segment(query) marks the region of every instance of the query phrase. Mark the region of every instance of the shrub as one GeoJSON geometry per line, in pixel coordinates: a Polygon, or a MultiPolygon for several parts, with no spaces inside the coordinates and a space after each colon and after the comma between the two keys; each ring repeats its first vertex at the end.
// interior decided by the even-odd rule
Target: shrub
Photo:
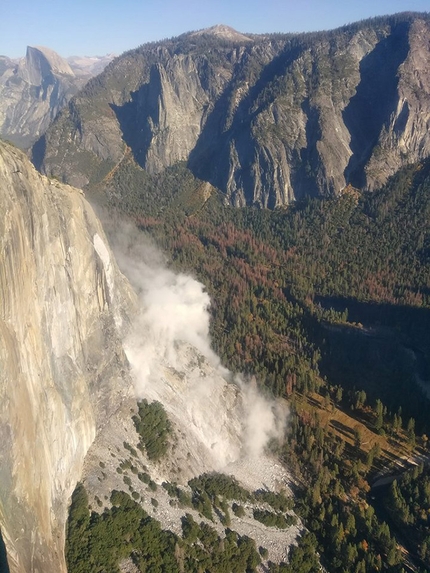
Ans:
{"type": "Polygon", "coordinates": [[[254,509],[253,514],[254,518],[262,523],[267,526],[277,527],[281,529],[284,529],[296,523],[296,518],[290,515],[284,516],[283,514],[275,513],[266,510],[262,510],[254,509]]]}
{"type": "Polygon", "coordinates": [[[138,479],[144,483],[147,484],[149,484],[150,480],[150,477],[148,473],[145,472],[141,473],[143,472],[139,473],[138,474],[138,479]]]}
{"type": "Polygon", "coordinates": [[[243,507],[243,506],[233,503],[232,508],[235,515],[239,518],[241,518],[245,516],[245,511],[243,507]]]}
{"type": "Polygon", "coordinates": [[[156,460],[160,459],[167,451],[169,443],[168,439],[171,433],[171,425],[166,413],[161,403],[157,401],[150,403],[145,399],[138,403],[138,415],[133,416],[133,422],[140,437],[140,441],[138,446],[142,451],[145,450],[149,459],[156,460]]]}

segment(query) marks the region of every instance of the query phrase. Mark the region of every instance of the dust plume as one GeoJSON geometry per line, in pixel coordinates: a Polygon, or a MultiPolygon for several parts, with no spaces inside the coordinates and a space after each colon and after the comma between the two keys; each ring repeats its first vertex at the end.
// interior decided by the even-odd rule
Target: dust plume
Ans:
{"type": "Polygon", "coordinates": [[[212,469],[221,470],[241,457],[257,457],[261,455],[268,440],[282,436],[287,412],[260,394],[255,383],[245,382],[242,377],[233,375],[221,365],[220,359],[211,348],[209,335],[210,299],[202,284],[191,276],[168,269],[164,258],[142,233],[128,226],[116,233],[113,248],[120,268],[130,281],[139,296],[141,311],[125,344],[127,356],[132,367],[137,397],[159,400],[171,417],[184,427],[195,447],[205,450],[212,461],[212,469]]]}

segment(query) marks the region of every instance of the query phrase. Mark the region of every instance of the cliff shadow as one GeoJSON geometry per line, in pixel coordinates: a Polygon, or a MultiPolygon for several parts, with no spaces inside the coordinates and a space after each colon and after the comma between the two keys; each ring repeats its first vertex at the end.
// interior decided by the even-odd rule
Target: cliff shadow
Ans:
{"type": "Polygon", "coordinates": [[[379,397],[393,414],[401,407],[405,420],[414,417],[420,430],[430,429],[427,411],[430,404],[418,382],[430,379],[430,341],[428,337],[428,324],[430,324],[430,309],[400,305],[363,302],[352,299],[336,297],[316,297],[315,302],[326,308],[332,308],[341,312],[348,310],[348,323],[323,323],[316,334],[321,352],[320,371],[332,384],[339,385],[348,390],[364,390],[371,405],[379,397]]]}
{"type": "MultiPolygon", "coordinates": [[[[252,203],[255,180],[255,175],[252,168],[258,148],[252,130],[252,124],[254,120],[268,104],[278,96],[276,89],[267,97],[268,87],[278,77],[286,74],[289,66],[297,59],[304,49],[302,45],[292,45],[288,43],[280,54],[276,56],[260,70],[258,76],[246,95],[239,103],[236,109],[232,110],[232,100],[241,81],[251,73],[255,73],[252,61],[250,57],[247,64],[239,63],[232,77],[240,80],[229,83],[209,114],[196,144],[189,157],[188,166],[194,175],[210,183],[225,193],[230,175],[231,145],[234,141],[237,156],[237,163],[240,167],[235,173],[235,177],[238,187],[242,187],[247,202],[252,203]],[[260,98],[264,91],[266,91],[266,97],[260,98]],[[252,70],[246,69],[246,65],[252,70]],[[238,68],[244,66],[242,70],[238,68]]],[[[270,204],[270,198],[268,207],[273,208],[276,203],[270,204]]]]}
{"type": "Polygon", "coordinates": [[[1,529],[0,532],[0,573],[10,573],[10,571],[7,559],[7,553],[5,544],[2,536],[1,529]]]}
{"type": "Polygon", "coordinates": [[[123,139],[126,144],[132,151],[135,161],[143,168],[145,168],[146,157],[152,140],[153,134],[151,129],[151,125],[158,125],[159,108],[158,97],[161,91],[161,80],[159,71],[156,65],[151,67],[149,82],[144,84],[137,90],[131,93],[131,100],[120,106],[113,104],[109,104],[119,123],[123,139]]]}
{"type": "Polygon", "coordinates": [[[379,41],[373,50],[360,61],[360,81],[356,89],[356,93],[350,100],[343,112],[343,121],[349,132],[351,139],[350,146],[352,154],[344,173],[346,182],[360,188],[365,185],[365,177],[364,168],[371,155],[381,133],[383,127],[388,124],[391,115],[396,109],[397,105],[398,69],[407,57],[409,46],[408,37],[409,23],[403,22],[396,25],[388,36],[379,41]]]}
{"type": "Polygon", "coordinates": [[[43,162],[45,157],[46,151],[46,138],[44,134],[35,142],[31,150],[31,160],[35,168],[41,173],[42,171],[43,162]]]}
{"type": "Polygon", "coordinates": [[[321,139],[322,135],[320,120],[320,111],[315,107],[311,106],[309,96],[303,100],[301,106],[302,110],[306,117],[306,124],[305,129],[307,146],[300,149],[298,161],[291,173],[291,182],[295,192],[296,199],[300,201],[306,197],[318,197],[320,194],[317,183],[317,179],[318,165],[320,161],[317,146],[317,142],[321,139]]]}

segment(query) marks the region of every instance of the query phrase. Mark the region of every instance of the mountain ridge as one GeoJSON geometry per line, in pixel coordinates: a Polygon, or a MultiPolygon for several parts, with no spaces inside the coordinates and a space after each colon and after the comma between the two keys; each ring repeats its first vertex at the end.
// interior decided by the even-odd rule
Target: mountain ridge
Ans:
{"type": "Polygon", "coordinates": [[[195,32],[189,32],[184,34],[184,36],[194,37],[198,36],[207,35],[212,35],[216,37],[220,37],[232,41],[253,41],[248,36],[239,32],[231,27],[224,24],[217,24],[208,28],[202,29],[195,32]]]}
{"type": "Polygon", "coordinates": [[[101,181],[105,173],[120,162],[127,148],[131,150],[138,164],[150,173],[158,173],[180,161],[186,161],[193,174],[223,191],[228,201],[237,206],[248,204],[273,208],[307,196],[335,196],[348,184],[367,189],[377,188],[401,166],[427,157],[430,151],[426,116],[430,91],[429,73],[425,65],[430,53],[428,41],[430,30],[428,15],[406,13],[359,23],[322,33],[252,36],[252,41],[229,40],[204,33],[198,36],[188,33],[173,39],[144,45],[121,56],[72,100],[35,149],[34,161],[43,171],[80,186],[88,186],[101,181]]]}

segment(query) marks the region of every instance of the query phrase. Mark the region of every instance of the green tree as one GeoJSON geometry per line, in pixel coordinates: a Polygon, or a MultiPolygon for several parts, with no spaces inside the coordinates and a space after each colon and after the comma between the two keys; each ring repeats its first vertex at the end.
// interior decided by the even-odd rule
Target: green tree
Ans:
{"type": "Polygon", "coordinates": [[[381,432],[383,427],[384,419],[383,414],[384,408],[382,402],[378,399],[376,400],[375,411],[376,418],[375,423],[375,429],[379,432],[381,432]]]}

